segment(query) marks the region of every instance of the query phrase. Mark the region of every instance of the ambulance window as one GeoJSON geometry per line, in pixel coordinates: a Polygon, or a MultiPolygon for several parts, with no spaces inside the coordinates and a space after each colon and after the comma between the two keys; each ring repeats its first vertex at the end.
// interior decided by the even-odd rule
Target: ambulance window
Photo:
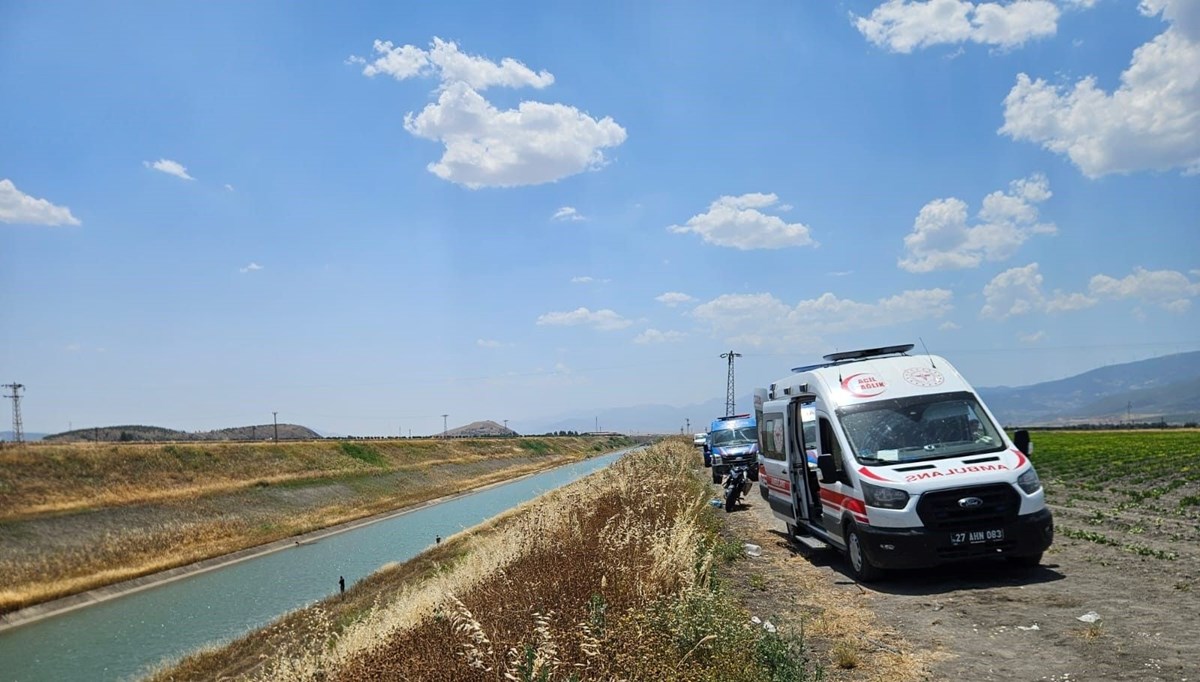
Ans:
{"type": "Polygon", "coordinates": [[[819,421],[821,453],[832,455],[836,470],[840,473],[844,472],[844,465],[841,448],[831,423],[827,418],[821,417],[819,421]]]}
{"type": "Polygon", "coordinates": [[[784,460],[783,419],[781,414],[765,415],[762,424],[762,453],[765,458],[775,460],[784,460]]]}

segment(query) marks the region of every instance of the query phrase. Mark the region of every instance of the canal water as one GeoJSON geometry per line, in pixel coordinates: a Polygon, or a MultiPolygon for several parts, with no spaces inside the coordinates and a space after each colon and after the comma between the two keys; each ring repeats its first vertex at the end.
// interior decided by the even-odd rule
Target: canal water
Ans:
{"type": "Polygon", "coordinates": [[[163,661],[175,659],[205,645],[227,641],[266,624],[286,613],[337,593],[339,576],[344,576],[348,588],[386,563],[406,561],[431,546],[438,535],[445,537],[482,522],[525,501],[605,467],[627,452],[621,451],[569,465],[443,502],[318,540],[65,613],[0,633],[0,680],[19,682],[46,680],[55,682],[136,679],[163,661]]]}

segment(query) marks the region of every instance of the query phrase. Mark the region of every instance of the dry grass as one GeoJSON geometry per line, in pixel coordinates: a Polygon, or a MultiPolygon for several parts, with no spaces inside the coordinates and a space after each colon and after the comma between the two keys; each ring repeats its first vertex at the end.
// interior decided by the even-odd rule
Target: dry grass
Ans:
{"type": "Polygon", "coordinates": [[[348,455],[343,443],[221,444],[188,445],[52,446],[3,453],[12,469],[0,468],[0,492],[27,505],[0,522],[0,573],[7,577],[0,591],[0,613],[284,538],[564,463],[594,451],[596,440],[566,438],[457,441],[442,444],[444,453],[429,442],[367,443],[348,455]],[[166,490],[154,487],[181,475],[187,461],[191,478],[214,475],[218,482],[166,490]],[[70,493],[72,486],[92,491],[92,498],[70,493]],[[118,485],[140,470],[142,479],[118,485]],[[47,513],[46,506],[77,511],[47,513]],[[263,476],[270,469],[294,473],[263,476]],[[96,509],[79,510],[85,502],[96,509]],[[281,487],[268,481],[289,481],[281,487]],[[33,455],[47,457],[40,464],[33,455]]]}
{"type": "Polygon", "coordinates": [[[361,442],[332,441],[172,444],[36,444],[0,450],[0,521],[79,509],[136,504],[209,495],[265,484],[426,468],[446,463],[535,455],[542,456],[590,453],[597,439],[579,438],[530,439],[402,440],[361,442]]]}
{"type": "Polygon", "coordinates": [[[748,615],[711,585],[713,537],[706,488],[691,471],[694,450],[682,441],[659,445],[626,458],[606,471],[543,497],[435,550],[447,563],[435,564],[426,556],[376,575],[351,596],[352,607],[332,599],[231,645],[227,653],[209,651],[157,676],[158,680],[212,678],[223,675],[269,680],[588,680],[592,679],[721,680],[806,679],[795,643],[748,626],[748,615]]]}

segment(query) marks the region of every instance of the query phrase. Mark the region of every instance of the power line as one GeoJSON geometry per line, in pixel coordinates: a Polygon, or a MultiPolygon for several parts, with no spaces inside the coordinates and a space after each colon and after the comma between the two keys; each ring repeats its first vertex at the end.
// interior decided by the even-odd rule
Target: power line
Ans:
{"type": "Polygon", "coordinates": [[[23,384],[15,383],[2,385],[6,388],[11,390],[11,394],[4,396],[13,400],[12,424],[13,438],[15,443],[23,443],[23,428],[20,407],[20,391],[24,389],[23,384]]]}
{"type": "Polygon", "coordinates": [[[742,355],[731,350],[720,355],[721,358],[728,358],[728,373],[727,384],[726,407],[726,416],[732,416],[735,412],[734,364],[734,359],[742,355]]]}

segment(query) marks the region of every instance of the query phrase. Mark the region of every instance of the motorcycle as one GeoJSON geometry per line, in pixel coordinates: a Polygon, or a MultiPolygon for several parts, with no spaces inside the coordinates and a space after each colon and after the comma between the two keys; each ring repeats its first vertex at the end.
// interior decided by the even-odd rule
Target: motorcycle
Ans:
{"type": "Polygon", "coordinates": [[[743,495],[750,491],[751,483],[748,474],[749,468],[748,464],[737,464],[732,466],[724,482],[725,498],[725,509],[727,513],[732,511],[743,495]]]}

